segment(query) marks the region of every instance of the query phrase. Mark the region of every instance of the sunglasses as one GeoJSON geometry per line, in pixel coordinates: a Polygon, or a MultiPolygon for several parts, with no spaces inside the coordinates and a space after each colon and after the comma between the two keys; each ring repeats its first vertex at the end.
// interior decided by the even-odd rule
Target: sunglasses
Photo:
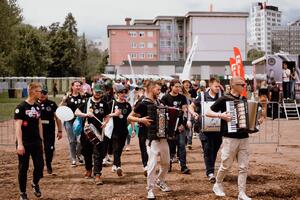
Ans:
{"type": "Polygon", "coordinates": [[[117,92],[120,94],[127,94],[127,91],[119,91],[121,92],[117,92]]]}

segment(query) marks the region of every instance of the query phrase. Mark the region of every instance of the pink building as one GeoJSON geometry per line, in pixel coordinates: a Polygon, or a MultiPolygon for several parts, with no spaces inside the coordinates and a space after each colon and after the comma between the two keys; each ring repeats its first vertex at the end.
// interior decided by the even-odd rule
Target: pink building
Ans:
{"type": "Polygon", "coordinates": [[[109,42],[109,65],[122,65],[124,60],[128,60],[128,53],[131,57],[132,61],[159,61],[159,35],[160,27],[156,25],[150,24],[138,24],[130,25],[130,18],[125,18],[126,25],[108,25],[107,27],[109,42]]]}

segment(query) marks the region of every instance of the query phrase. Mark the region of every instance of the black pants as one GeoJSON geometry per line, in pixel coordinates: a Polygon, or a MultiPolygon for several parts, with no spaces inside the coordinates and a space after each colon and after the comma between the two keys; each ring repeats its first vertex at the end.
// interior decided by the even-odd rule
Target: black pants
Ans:
{"type": "Polygon", "coordinates": [[[199,137],[201,141],[202,145],[203,151],[204,160],[206,168],[206,173],[207,177],[210,173],[214,173],[215,163],[217,156],[218,151],[222,143],[222,138],[220,134],[221,133],[206,133],[208,134],[202,133],[200,131],[199,137]]]}
{"type": "Polygon", "coordinates": [[[19,164],[18,167],[19,172],[18,173],[19,188],[20,192],[26,192],[27,175],[28,167],[29,169],[29,164],[30,156],[32,157],[34,169],[33,172],[33,182],[34,184],[38,184],[40,179],[43,177],[44,160],[43,157],[43,149],[42,144],[40,141],[39,143],[28,145],[24,145],[25,150],[25,154],[23,155],[18,155],[19,164]]]}
{"type": "Polygon", "coordinates": [[[55,149],[55,132],[43,132],[44,134],[44,147],[45,159],[47,169],[52,167],[51,164],[52,162],[55,149]]]}
{"type": "Polygon", "coordinates": [[[146,137],[142,137],[140,136],[138,137],[139,139],[139,145],[141,154],[142,162],[143,166],[145,167],[147,166],[148,158],[147,150],[146,145],[146,137]]]}
{"type": "Polygon", "coordinates": [[[124,135],[123,133],[123,135],[117,138],[112,138],[112,146],[114,158],[113,165],[116,165],[116,167],[121,167],[121,157],[123,149],[125,145],[127,135],[124,135]]]}
{"type": "Polygon", "coordinates": [[[106,154],[107,144],[107,143],[109,139],[106,137],[104,137],[104,141],[97,145],[94,145],[88,141],[88,140],[84,134],[82,134],[80,140],[81,140],[82,150],[82,154],[84,157],[85,162],[85,166],[86,170],[92,170],[93,168],[93,159],[94,161],[94,175],[98,175],[97,174],[101,175],[102,170],[102,166],[103,160],[106,154]]]}

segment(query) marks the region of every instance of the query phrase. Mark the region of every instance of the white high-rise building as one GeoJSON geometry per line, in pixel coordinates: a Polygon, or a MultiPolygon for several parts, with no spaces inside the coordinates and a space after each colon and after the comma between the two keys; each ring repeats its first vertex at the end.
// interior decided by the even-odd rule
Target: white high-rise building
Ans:
{"type": "Polygon", "coordinates": [[[278,10],[278,7],[267,5],[266,6],[266,2],[262,3],[263,2],[257,2],[252,4],[250,12],[250,45],[255,47],[259,50],[263,51],[267,54],[271,54],[272,50],[272,41],[271,43],[272,38],[271,33],[272,35],[272,27],[281,25],[281,11],[278,10]]]}

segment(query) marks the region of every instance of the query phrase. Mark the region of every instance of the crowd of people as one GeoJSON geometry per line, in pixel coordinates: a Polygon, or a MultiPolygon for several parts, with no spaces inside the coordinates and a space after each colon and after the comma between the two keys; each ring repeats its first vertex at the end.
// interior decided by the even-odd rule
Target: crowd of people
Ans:
{"type": "MultiPolygon", "coordinates": [[[[155,199],[154,187],[158,187],[163,193],[172,191],[171,187],[166,183],[165,178],[172,169],[172,164],[179,163],[182,175],[189,175],[191,171],[188,166],[187,149],[192,149],[192,142],[193,136],[198,135],[202,145],[205,171],[205,175],[209,183],[213,184],[212,189],[216,196],[226,196],[222,184],[223,180],[236,158],[238,163],[238,188],[239,192],[238,199],[251,200],[246,194],[246,184],[248,164],[249,146],[248,131],[242,130],[232,133],[228,132],[227,122],[231,121],[232,117],[226,109],[226,101],[244,99],[241,95],[245,86],[245,81],[240,77],[233,77],[230,81],[230,87],[223,87],[217,78],[211,78],[208,82],[184,80],[180,81],[175,79],[169,82],[161,81],[146,80],[138,86],[125,82],[108,80],[100,80],[93,82],[91,87],[87,82],[73,81],[69,90],[62,99],[59,106],[66,106],[70,108],[76,117],[80,117],[84,127],[90,125],[95,126],[97,132],[104,135],[102,140],[96,144],[91,141],[83,129],[80,134],[74,133],[74,125],[75,117],[71,120],[62,123],[55,113],[57,106],[55,102],[49,100],[47,88],[43,87],[38,83],[30,83],[28,98],[17,106],[15,113],[17,145],[17,151],[19,159],[19,174],[18,179],[19,183],[20,199],[24,200],[28,199],[26,191],[27,172],[31,155],[34,165],[33,178],[31,185],[36,198],[42,195],[39,185],[39,180],[43,177],[44,157],[48,175],[52,174],[54,170],[51,165],[55,148],[55,137],[62,139],[62,128],[64,127],[68,138],[70,154],[70,167],[75,167],[79,164],[84,164],[86,171],[83,177],[88,178],[94,178],[95,185],[102,185],[105,176],[102,172],[102,167],[111,166],[112,171],[118,176],[123,176],[122,161],[122,153],[125,149],[125,145],[130,143],[130,138],[137,136],[141,155],[141,167],[147,180],[147,199],[155,199]],[[213,102],[207,115],[211,118],[221,119],[220,131],[207,132],[203,129],[202,118],[207,117],[202,114],[203,102],[213,102]],[[172,129],[165,122],[171,123],[171,115],[170,121],[158,117],[158,108],[167,110],[174,111],[176,120],[172,129]],[[215,164],[217,160],[217,154],[223,142],[223,148],[221,154],[221,164],[217,174],[215,170],[215,164]],[[109,124],[113,124],[113,128],[110,134],[106,133],[109,124]],[[158,156],[160,157],[160,169],[157,174],[158,156]],[[161,119],[165,120],[163,124],[161,119]]],[[[260,124],[264,118],[260,117],[260,124]]]]}

